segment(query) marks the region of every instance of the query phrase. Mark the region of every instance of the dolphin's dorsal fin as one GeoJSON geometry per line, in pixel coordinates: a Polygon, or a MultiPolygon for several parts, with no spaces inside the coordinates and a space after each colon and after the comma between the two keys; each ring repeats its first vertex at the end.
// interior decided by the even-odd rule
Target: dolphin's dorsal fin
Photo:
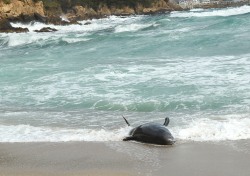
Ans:
{"type": "Polygon", "coordinates": [[[168,117],[167,118],[166,116],[165,121],[163,125],[165,126],[169,126],[168,125],[170,121],[168,117]]]}
{"type": "Polygon", "coordinates": [[[130,125],[126,118],[122,115],[123,119],[124,119],[128,126],[130,126],[130,125]]]}

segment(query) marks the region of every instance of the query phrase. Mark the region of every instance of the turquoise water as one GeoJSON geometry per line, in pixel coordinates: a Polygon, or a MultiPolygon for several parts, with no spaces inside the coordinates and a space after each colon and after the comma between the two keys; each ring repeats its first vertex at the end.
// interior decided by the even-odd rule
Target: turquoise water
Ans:
{"type": "Polygon", "coordinates": [[[38,23],[24,24],[12,24],[15,26],[28,27],[31,32],[22,34],[0,34],[0,142],[60,141],[112,141],[121,140],[129,130],[121,116],[126,116],[132,125],[137,125],[145,122],[154,121],[162,123],[165,116],[169,116],[171,120],[169,128],[177,139],[186,140],[234,140],[250,138],[250,6],[245,6],[237,8],[175,12],[161,15],[149,16],[114,17],[90,21],[90,25],[55,26],[49,25],[60,31],[53,33],[36,33],[32,31],[48,25],[38,23]]]}

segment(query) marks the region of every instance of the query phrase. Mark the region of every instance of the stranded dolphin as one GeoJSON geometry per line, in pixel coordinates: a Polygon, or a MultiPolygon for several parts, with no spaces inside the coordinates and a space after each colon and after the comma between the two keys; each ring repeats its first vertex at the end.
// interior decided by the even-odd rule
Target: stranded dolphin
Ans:
{"type": "MultiPolygon", "coordinates": [[[[147,143],[163,145],[170,145],[174,144],[175,141],[174,138],[170,132],[166,127],[169,123],[170,120],[167,116],[163,125],[158,123],[148,123],[141,125],[138,126],[134,128],[129,132],[129,136],[124,138],[123,141],[127,141],[132,140],[147,143]]],[[[123,117],[126,123],[127,123],[129,127],[130,125],[126,119],[127,118],[123,117]]]]}

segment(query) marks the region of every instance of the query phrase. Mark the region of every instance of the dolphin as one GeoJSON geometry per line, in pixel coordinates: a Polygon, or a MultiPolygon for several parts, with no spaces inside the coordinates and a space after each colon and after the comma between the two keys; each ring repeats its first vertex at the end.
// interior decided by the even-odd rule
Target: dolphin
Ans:
{"type": "MultiPolygon", "coordinates": [[[[129,132],[129,136],[124,138],[123,141],[128,141],[130,140],[137,141],[145,143],[148,143],[162,145],[172,145],[175,143],[175,139],[174,138],[170,132],[166,127],[169,123],[170,121],[168,117],[166,117],[165,120],[164,124],[154,123],[153,122],[140,125],[134,128],[129,132]]],[[[124,119],[128,126],[130,126],[130,125],[126,118],[123,116],[124,119]]]]}

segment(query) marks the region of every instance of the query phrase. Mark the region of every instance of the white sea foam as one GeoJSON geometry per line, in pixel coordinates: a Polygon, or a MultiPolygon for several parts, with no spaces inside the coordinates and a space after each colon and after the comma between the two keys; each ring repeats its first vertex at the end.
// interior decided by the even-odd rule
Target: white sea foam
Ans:
{"type": "Polygon", "coordinates": [[[34,35],[29,35],[22,33],[15,33],[8,36],[8,46],[17,46],[29,44],[35,42],[38,44],[40,44],[44,41],[47,41],[49,39],[53,39],[53,37],[46,35],[40,35],[42,34],[34,35]]]}
{"type": "Polygon", "coordinates": [[[15,27],[17,27],[28,28],[30,32],[28,33],[19,33],[7,34],[6,38],[7,38],[8,43],[7,41],[9,47],[24,45],[35,43],[36,45],[40,45],[47,44],[52,42],[57,43],[61,40],[66,42],[69,43],[73,43],[90,40],[91,39],[84,37],[87,36],[87,30],[91,30],[90,27],[83,29],[83,27],[79,25],[63,26],[45,25],[47,24],[45,24],[37,22],[34,23],[26,24],[19,23],[15,23],[11,24],[15,27]],[[54,28],[58,30],[60,30],[56,32],[44,33],[37,33],[33,31],[38,30],[39,30],[44,27],[49,27],[54,28]],[[80,35],[82,36],[69,35],[65,36],[66,33],[69,33],[73,31],[82,31],[84,32],[80,35]]]}
{"type": "Polygon", "coordinates": [[[91,39],[83,38],[68,38],[64,37],[66,38],[62,38],[62,40],[68,43],[74,43],[88,41],[91,39]]]}
{"type": "MultiPolygon", "coordinates": [[[[56,142],[79,141],[121,141],[128,133],[131,128],[129,127],[125,127],[113,130],[95,129],[73,129],[63,128],[41,127],[35,127],[28,125],[0,125],[0,142],[56,142]]],[[[197,119],[186,125],[178,126],[170,126],[169,128],[173,135],[177,140],[205,141],[216,141],[233,140],[250,139],[250,118],[235,119],[231,118],[222,120],[215,120],[203,118],[201,119],[197,119]]]]}
{"type": "Polygon", "coordinates": [[[243,6],[239,7],[232,8],[220,9],[207,10],[201,11],[202,10],[194,11],[194,10],[187,12],[172,12],[170,15],[170,17],[204,17],[221,16],[231,16],[245,14],[250,13],[250,6],[243,6]]]}
{"type": "Polygon", "coordinates": [[[62,14],[60,17],[62,21],[70,22],[65,14],[62,14]]]}
{"type": "Polygon", "coordinates": [[[204,11],[204,9],[200,8],[194,8],[196,9],[192,9],[189,11],[193,12],[204,11]]]}
{"type": "MultiPolygon", "coordinates": [[[[17,27],[28,28],[30,32],[34,32],[34,30],[38,30],[44,27],[49,27],[57,29],[59,31],[56,33],[75,32],[92,32],[100,30],[108,29],[116,26],[121,24],[135,22],[138,20],[139,20],[143,17],[142,16],[132,17],[128,17],[124,18],[112,16],[111,17],[102,19],[96,19],[84,21],[80,21],[80,22],[82,25],[74,24],[76,25],[69,25],[63,26],[50,24],[46,24],[38,22],[32,22],[28,24],[18,23],[11,23],[13,27],[17,27]],[[86,22],[90,22],[90,24],[86,25],[84,25],[86,22]]],[[[63,15],[60,17],[65,21],[67,21],[67,18],[63,15]]]]}
{"type": "Polygon", "coordinates": [[[132,32],[136,31],[152,26],[151,24],[128,24],[126,25],[119,25],[116,27],[115,28],[115,33],[126,32],[130,31],[132,32]]]}
{"type": "Polygon", "coordinates": [[[184,127],[177,127],[173,128],[173,134],[174,132],[176,138],[184,140],[201,141],[215,141],[228,140],[232,140],[249,139],[250,137],[250,118],[234,119],[233,118],[222,120],[214,120],[203,118],[201,119],[197,119],[192,122],[186,126],[184,127]]]}
{"type": "MultiPolygon", "coordinates": [[[[41,45],[45,44],[49,42],[54,42],[56,43],[62,40],[68,43],[74,43],[83,41],[87,41],[90,39],[85,37],[95,32],[104,30],[115,29],[117,27],[119,32],[126,31],[135,31],[148,26],[149,25],[145,25],[133,24],[129,25],[131,22],[135,22],[141,19],[141,16],[131,17],[126,17],[124,18],[112,16],[104,19],[97,19],[84,21],[80,21],[81,25],[76,24],[74,25],[63,26],[50,24],[46,24],[38,22],[32,22],[28,24],[18,23],[11,23],[13,27],[17,27],[28,28],[30,32],[21,34],[15,33],[6,35],[7,45],[11,47],[35,43],[36,44],[41,45]],[[56,28],[59,31],[47,33],[36,33],[35,30],[39,30],[45,27],[56,28]],[[128,26],[124,29],[119,29],[119,26],[127,24],[128,26]],[[90,22],[90,24],[84,25],[86,22],[90,22]],[[67,37],[64,36],[67,35],[67,37]]],[[[65,21],[68,21],[62,14],[61,18],[65,21]]]]}
{"type": "Polygon", "coordinates": [[[43,23],[37,22],[34,22],[26,24],[20,23],[12,23],[10,24],[14,27],[17,27],[28,28],[30,32],[33,32],[35,30],[40,30],[41,28],[48,27],[54,28],[58,29],[60,27],[58,26],[52,25],[48,25],[43,23]]]}
{"type": "Polygon", "coordinates": [[[39,127],[35,127],[28,125],[20,125],[14,126],[0,125],[0,142],[56,142],[79,141],[121,141],[123,137],[125,137],[130,129],[129,127],[121,128],[116,130],[110,131],[102,129],[98,130],[86,129],[69,129],[57,128],[39,127]]]}

